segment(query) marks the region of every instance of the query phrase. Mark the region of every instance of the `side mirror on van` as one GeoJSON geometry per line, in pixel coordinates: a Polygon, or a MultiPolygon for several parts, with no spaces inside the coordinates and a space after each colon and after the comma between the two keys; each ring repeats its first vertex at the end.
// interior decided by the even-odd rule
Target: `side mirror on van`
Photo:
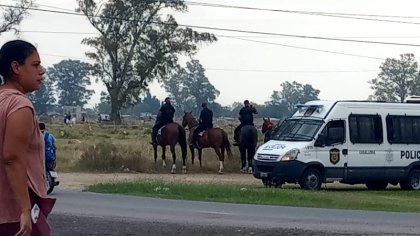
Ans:
{"type": "Polygon", "coordinates": [[[326,144],[326,135],[322,134],[319,134],[314,144],[315,147],[324,147],[326,144]]]}

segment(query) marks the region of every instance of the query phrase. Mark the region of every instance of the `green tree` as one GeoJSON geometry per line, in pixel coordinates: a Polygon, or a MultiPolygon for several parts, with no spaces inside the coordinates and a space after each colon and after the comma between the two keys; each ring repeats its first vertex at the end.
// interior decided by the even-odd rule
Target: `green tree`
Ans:
{"type": "Polygon", "coordinates": [[[53,67],[48,68],[47,71],[48,76],[52,78],[56,83],[57,90],[58,96],[58,103],[63,106],[79,106],[83,107],[88,101],[94,92],[94,91],[86,88],[86,86],[91,84],[89,76],[90,72],[90,66],[88,63],[82,62],[78,60],[64,60],[55,65],[54,63],[53,67]]]}
{"type": "Polygon", "coordinates": [[[40,89],[34,92],[33,92],[28,96],[30,100],[31,100],[38,115],[46,114],[53,109],[55,101],[54,92],[53,82],[51,78],[46,76],[42,82],[40,89]]]}
{"type": "Polygon", "coordinates": [[[182,0],[165,1],[157,0],[111,0],[100,4],[93,0],[78,0],[79,10],[85,14],[94,28],[99,32],[100,36],[84,39],[83,43],[91,46],[94,50],[86,55],[95,60],[94,67],[94,74],[103,81],[109,94],[111,106],[111,118],[117,123],[121,123],[120,112],[121,108],[132,106],[139,101],[141,93],[147,90],[148,83],[154,79],[160,80],[170,77],[175,68],[179,68],[178,59],[179,54],[190,56],[197,52],[199,43],[212,42],[217,39],[213,34],[196,32],[189,28],[179,27],[173,16],[168,13],[172,11],[184,12],[188,9],[182,0]]]}
{"type": "Polygon", "coordinates": [[[401,54],[400,59],[388,58],[384,62],[380,67],[380,72],[376,78],[369,81],[374,92],[369,98],[371,100],[379,100],[393,102],[403,102],[406,97],[410,95],[417,95],[420,91],[420,79],[417,61],[416,63],[414,54],[401,54]]]}
{"type": "Polygon", "coordinates": [[[2,11],[2,13],[0,17],[0,34],[8,31],[13,30],[18,33],[18,28],[16,28],[21,22],[27,13],[28,8],[34,6],[34,1],[30,0],[20,0],[15,3],[14,7],[0,7],[2,11]]]}
{"type": "Polygon", "coordinates": [[[291,83],[287,81],[281,84],[282,90],[278,91],[273,91],[273,94],[271,96],[271,100],[268,104],[273,105],[280,107],[285,105],[287,108],[287,112],[288,112],[287,116],[292,115],[295,110],[295,105],[305,103],[308,101],[314,100],[318,100],[318,96],[320,91],[314,88],[309,84],[305,84],[303,85],[294,81],[291,83]]]}
{"type": "Polygon", "coordinates": [[[202,102],[213,103],[216,98],[220,93],[217,89],[213,86],[205,75],[205,70],[198,60],[192,60],[189,62],[187,62],[186,68],[181,69],[178,73],[172,76],[169,80],[164,83],[164,86],[167,92],[170,93],[173,98],[175,106],[176,106],[182,110],[191,110],[196,111],[200,110],[202,102]]]}
{"type": "Polygon", "coordinates": [[[161,101],[154,96],[151,95],[148,91],[145,96],[143,96],[139,102],[135,105],[132,107],[121,110],[123,114],[127,114],[137,116],[141,113],[150,113],[155,114],[159,111],[161,103],[161,101]]]}

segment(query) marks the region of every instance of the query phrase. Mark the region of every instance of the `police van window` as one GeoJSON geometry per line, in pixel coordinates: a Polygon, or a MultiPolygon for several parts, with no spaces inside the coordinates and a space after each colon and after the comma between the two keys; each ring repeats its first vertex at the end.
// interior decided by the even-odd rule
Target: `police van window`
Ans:
{"type": "Polygon", "coordinates": [[[377,143],[379,144],[383,142],[383,134],[381,116],[377,115],[353,115],[353,114],[349,116],[350,140],[353,143],[377,143]]]}
{"type": "Polygon", "coordinates": [[[420,144],[420,116],[400,116],[388,115],[386,119],[387,127],[387,134],[388,142],[392,144],[394,143],[399,144],[397,143],[406,144],[420,144]]]}
{"type": "Polygon", "coordinates": [[[339,144],[341,144],[345,142],[345,124],[344,120],[335,120],[337,121],[333,121],[329,122],[328,126],[327,137],[326,145],[339,144]]]}

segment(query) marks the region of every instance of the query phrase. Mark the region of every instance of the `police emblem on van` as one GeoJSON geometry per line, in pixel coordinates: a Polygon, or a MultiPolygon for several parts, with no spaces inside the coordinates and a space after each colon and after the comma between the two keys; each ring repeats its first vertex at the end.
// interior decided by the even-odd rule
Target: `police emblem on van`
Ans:
{"type": "Polygon", "coordinates": [[[330,155],[330,162],[335,165],[336,164],[340,161],[340,151],[338,149],[334,148],[335,149],[332,149],[329,151],[330,155]]]}

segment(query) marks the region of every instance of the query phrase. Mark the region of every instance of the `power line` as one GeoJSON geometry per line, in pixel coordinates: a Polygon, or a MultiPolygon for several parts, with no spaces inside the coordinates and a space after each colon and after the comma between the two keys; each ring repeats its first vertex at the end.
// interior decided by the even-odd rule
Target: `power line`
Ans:
{"type": "MultiPolygon", "coordinates": [[[[230,68],[218,68],[208,67],[210,68],[205,68],[205,70],[214,71],[237,72],[246,72],[267,73],[364,73],[379,72],[379,70],[306,70],[277,70],[255,69],[242,69],[234,68],[236,69],[230,68]]],[[[53,57],[66,58],[80,60],[91,60],[93,59],[86,58],[74,57],[62,55],[52,54],[48,53],[44,53],[40,52],[41,56],[49,56],[53,57]]]]}
{"type": "MultiPolygon", "coordinates": [[[[271,45],[280,46],[298,49],[315,51],[340,55],[350,56],[364,58],[379,60],[385,60],[384,58],[372,57],[373,56],[360,55],[348,53],[334,51],[318,49],[314,48],[303,47],[290,45],[285,44],[275,43],[263,41],[247,39],[240,37],[224,35],[216,35],[217,37],[221,37],[239,40],[258,43],[271,45]]],[[[55,31],[22,31],[20,32],[33,33],[40,33],[59,34],[96,34],[94,33],[73,32],[55,31]]]]}
{"type": "Polygon", "coordinates": [[[235,39],[244,41],[260,43],[264,44],[281,46],[285,47],[294,48],[298,49],[315,51],[320,52],[335,54],[340,55],[350,56],[364,58],[379,60],[385,60],[384,58],[374,57],[370,56],[360,55],[348,53],[338,52],[334,51],[324,50],[312,48],[296,46],[289,45],[277,43],[263,41],[247,39],[242,38],[233,36],[226,36],[218,35],[219,37],[223,37],[235,39]]]}
{"type": "Polygon", "coordinates": [[[64,31],[44,31],[28,30],[23,30],[25,31],[20,31],[18,32],[25,33],[36,33],[53,34],[69,34],[86,35],[98,35],[98,33],[81,32],[77,32],[73,31],[74,32],[64,31]]]}
{"type": "MultiPolygon", "coordinates": [[[[315,36],[297,35],[291,34],[277,33],[256,31],[244,30],[223,28],[206,26],[190,25],[184,24],[176,24],[176,26],[180,26],[192,28],[211,30],[232,32],[241,33],[258,34],[263,35],[282,36],[294,38],[314,39],[321,40],[336,41],[358,43],[373,44],[388,45],[403,46],[420,47],[419,44],[395,43],[390,42],[370,41],[363,40],[345,39],[339,39],[327,37],[315,36]]],[[[85,16],[84,14],[51,10],[32,8],[28,8],[28,10],[39,11],[53,13],[73,15],[81,16],[85,16]]],[[[120,18],[118,17],[89,16],[92,17],[96,17],[110,19],[115,20],[134,21],[138,22],[137,20],[120,18]]],[[[172,24],[161,22],[151,21],[149,22],[153,24],[168,25],[174,25],[172,24]]],[[[7,7],[17,8],[19,7],[1,4],[0,6],[7,7]]]]}
{"type": "Polygon", "coordinates": [[[379,72],[379,70],[330,70],[332,71],[310,70],[306,71],[300,70],[268,70],[248,69],[238,69],[218,68],[205,68],[205,70],[221,71],[232,72],[251,72],[272,73],[364,73],[379,72]]]}
{"type": "Polygon", "coordinates": [[[395,16],[364,14],[341,13],[325,12],[302,11],[292,10],[271,9],[263,8],[249,7],[241,6],[237,6],[221,4],[208,3],[200,2],[196,2],[186,1],[187,5],[206,7],[228,8],[237,9],[249,10],[262,11],[279,12],[284,13],[299,14],[319,16],[330,17],[341,18],[361,20],[385,22],[392,23],[413,24],[418,25],[420,22],[414,22],[395,20],[391,20],[371,18],[365,18],[367,17],[371,17],[394,18],[403,18],[416,19],[420,18],[420,17],[402,16],[395,16]]]}
{"type": "MultiPolygon", "coordinates": [[[[56,34],[71,34],[90,35],[99,35],[99,33],[86,32],[66,31],[47,31],[27,30],[19,31],[22,33],[35,33],[56,34]]],[[[386,38],[416,38],[414,39],[420,38],[420,36],[331,36],[331,38],[342,39],[349,39],[370,38],[377,39],[386,38]]],[[[245,35],[215,35],[217,36],[224,37],[222,36],[228,37],[249,38],[269,38],[273,39],[278,38],[289,38],[291,37],[281,36],[265,36],[245,35]]]]}
{"type": "MultiPolygon", "coordinates": [[[[218,7],[233,8],[249,10],[266,11],[280,12],[289,13],[315,14],[321,15],[325,15],[348,16],[355,16],[368,17],[391,18],[416,19],[420,19],[420,16],[411,16],[391,15],[369,14],[352,13],[332,12],[307,11],[295,10],[289,10],[275,9],[263,8],[249,7],[232,5],[220,4],[201,2],[188,1],[184,1],[185,4],[190,5],[204,6],[213,7],[218,7]]],[[[37,5],[51,8],[56,9],[69,11],[74,12],[74,10],[48,5],[42,4],[37,4],[37,5]]],[[[412,21],[407,23],[413,23],[412,21]]],[[[418,22],[413,22],[416,23],[418,22]]]]}

